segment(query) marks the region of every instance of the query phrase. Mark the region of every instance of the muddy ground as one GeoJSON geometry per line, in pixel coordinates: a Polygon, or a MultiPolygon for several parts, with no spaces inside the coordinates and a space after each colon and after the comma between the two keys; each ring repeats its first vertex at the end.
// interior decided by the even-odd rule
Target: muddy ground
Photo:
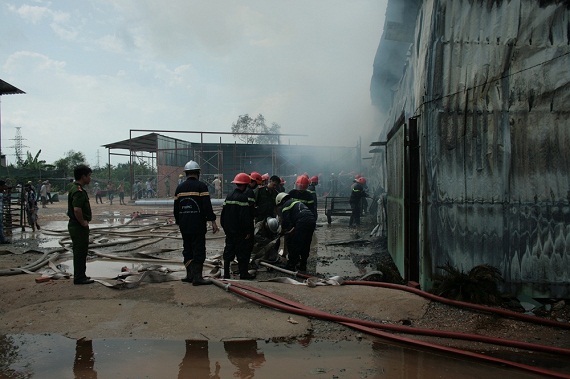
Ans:
{"type": "MultiPolygon", "coordinates": [[[[2,290],[0,306],[0,334],[28,333],[32,334],[53,333],[75,338],[124,338],[193,339],[219,341],[242,338],[268,340],[287,340],[309,338],[316,340],[356,340],[375,338],[336,323],[277,310],[256,303],[214,285],[197,287],[181,282],[181,241],[172,220],[171,207],[108,204],[92,204],[94,219],[92,224],[93,250],[96,254],[88,265],[87,274],[112,284],[123,266],[134,271],[142,265],[137,259],[150,256],[174,271],[169,274],[173,280],[161,282],[142,282],[133,289],[114,289],[98,284],[75,286],[69,278],[37,283],[35,279],[43,273],[54,273],[44,267],[36,273],[8,275],[6,269],[25,266],[39,259],[45,252],[58,250],[59,246],[69,246],[66,231],[65,200],[40,209],[41,232],[14,230],[11,245],[2,245],[0,253],[0,269],[4,274],[0,279],[2,290]],[[101,258],[101,254],[123,258],[122,260],[101,258]],[[134,211],[141,215],[131,222],[134,211]],[[103,266],[96,271],[96,262],[103,266]]],[[[314,287],[263,281],[271,278],[288,276],[276,271],[268,272],[261,270],[256,281],[236,281],[333,314],[398,325],[469,332],[555,346],[570,347],[570,330],[536,325],[447,306],[404,291],[355,285],[314,287]]],[[[372,219],[364,219],[364,225],[357,229],[348,229],[348,218],[334,217],[331,225],[326,225],[326,218],[321,213],[309,264],[309,271],[317,271],[321,277],[340,275],[347,279],[356,279],[375,269],[380,262],[387,278],[397,280],[397,273],[390,272],[390,260],[385,251],[385,240],[370,240],[368,233],[374,226],[372,219]],[[363,243],[334,243],[366,239],[363,243]]],[[[507,348],[478,343],[407,335],[410,337],[478,351],[495,351],[507,348]]],[[[208,234],[208,258],[215,258],[223,251],[223,231],[216,235],[208,234]]],[[[568,306],[562,302],[546,316],[568,322],[569,315],[568,306]]],[[[71,270],[69,253],[62,252],[60,258],[53,263],[63,270],[71,270]]]]}

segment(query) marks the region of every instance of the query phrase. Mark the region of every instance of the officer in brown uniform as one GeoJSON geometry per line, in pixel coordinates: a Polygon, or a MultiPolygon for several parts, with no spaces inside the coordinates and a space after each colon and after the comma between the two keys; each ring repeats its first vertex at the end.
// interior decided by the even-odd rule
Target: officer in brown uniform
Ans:
{"type": "Polygon", "coordinates": [[[74,274],[74,284],[90,284],[94,282],[90,277],[86,276],[86,262],[88,253],[89,237],[89,223],[92,218],[92,214],[87,191],[83,188],[90,183],[92,170],[87,165],[77,165],[74,170],[74,176],[75,180],[69,191],[68,198],[68,210],[67,214],[69,218],[68,229],[72,242],[74,274]]]}

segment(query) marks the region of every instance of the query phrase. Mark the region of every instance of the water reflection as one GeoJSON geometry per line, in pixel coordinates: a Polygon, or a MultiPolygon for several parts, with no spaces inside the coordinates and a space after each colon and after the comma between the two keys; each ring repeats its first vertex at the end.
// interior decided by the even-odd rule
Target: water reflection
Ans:
{"type": "Polygon", "coordinates": [[[265,362],[265,357],[263,353],[258,350],[257,341],[251,340],[245,340],[241,341],[225,341],[223,344],[229,361],[238,369],[235,371],[233,376],[239,378],[254,378],[255,368],[260,368],[265,362]]]}
{"type": "Polygon", "coordinates": [[[186,340],[185,343],[186,351],[181,363],[180,362],[178,377],[179,379],[192,378],[204,378],[219,379],[220,366],[219,362],[215,362],[215,370],[213,375],[210,370],[210,363],[208,351],[208,341],[198,341],[186,340]]]}
{"type": "MultiPolygon", "coordinates": [[[[225,378],[313,378],[322,377],[343,379],[368,378],[432,379],[437,378],[477,378],[502,379],[510,377],[521,379],[539,378],[543,376],[522,371],[460,358],[456,356],[408,348],[382,342],[357,341],[323,341],[269,342],[246,340],[220,342],[187,340],[183,341],[120,339],[73,340],[59,335],[0,335],[0,378],[115,378],[174,378],[220,379],[225,378]]],[[[557,371],[569,373],[569,362],[560,362],[555,365],[557,371]]]]}
{"type": "Polygon", "coordinates": [[[76,341],[75,357],[73,365],[73,372],[76,378],[94,379],[97,378],[97,373],[94,369],[95,362],[95,358],[93,350],[93,345],[92,340],[87,340],[83,338],[76,341]]]}

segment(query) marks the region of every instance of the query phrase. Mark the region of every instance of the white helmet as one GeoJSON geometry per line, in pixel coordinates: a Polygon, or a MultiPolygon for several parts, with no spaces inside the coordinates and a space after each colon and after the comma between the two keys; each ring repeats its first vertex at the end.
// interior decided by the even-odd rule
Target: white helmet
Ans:
{"type": "Polygon", "coordinates": [[[277,219],[275,218],[269,217],[268,216],[266,220],[269,230],[273,233],[277,233],[279,228],[279,223],[277,219]]]}
{"type": "Polygon", "coordinates": [[[184,171],[191,171],[200,170],[200,167],[197,162],[191,160],[187,162],[184,167],[184,171]]]}
{"type": "Polygon", "coordinates": [[[281,192],[276,196],[276,200],[275,201],[277,206],[279,206],[284,200],[284,199],[289,197],[289,194],[285,192],[281,192]]]}

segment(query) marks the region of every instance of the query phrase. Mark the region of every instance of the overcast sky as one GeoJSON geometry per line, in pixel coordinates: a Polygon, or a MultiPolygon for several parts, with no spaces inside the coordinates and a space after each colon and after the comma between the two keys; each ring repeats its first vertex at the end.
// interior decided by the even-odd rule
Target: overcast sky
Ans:
{"type": "MultiPolygon", "coordinates": [[[[107,164],[107,150],[101,146],[129,138],[129,129],[193,130],[230,132],[232,124],[243,114],[263,114],[268,125],[274,122],[280,124],[282,133],[307,134],[307,137],[286,137],[285,142],[302,145],[356,146],[360,136],[366,146],[378,136],[377,116],[371,104],[369,91],[374,56],[382,33],[387,0],[256,0],[240,1],[218,0],[97,0],[17,1],[5,0],[0,6],[0,78],[24,91],[26,95],[6,95],[1,97],[2,149],[9,163],[15,163],[16,126],[21,128],[23,152],[30,151],[34,155],[41,149],[40,158],[52,163],[70,150],[83,152],[91,166],[107,164]]],[[[163,133],[172,137],[199,142],[198,135],[163,133]]],[[[205,142],[219,142],[220,135],[205,138],[205,142]]],[[[222,142],[235,142],[233,135],[222,136],[222,142]]],[[[122,161],[113,157],[111,163],[122,161]]]]}

